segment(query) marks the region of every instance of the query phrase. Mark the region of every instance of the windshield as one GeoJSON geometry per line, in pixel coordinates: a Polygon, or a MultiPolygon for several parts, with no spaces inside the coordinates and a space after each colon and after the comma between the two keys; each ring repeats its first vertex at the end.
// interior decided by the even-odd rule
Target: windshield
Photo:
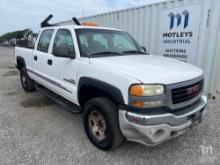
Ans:
{"type": "Polygon", "coordinates": [[[76,33],[79,45],[81,56],[86,57],[93,57],[123,55],[136,54],[140,55],[141,54],[145,54],[144,52],[134,39],[127,33],[125,32],[113,30],[97,29],[76,29],[76,33]]]}

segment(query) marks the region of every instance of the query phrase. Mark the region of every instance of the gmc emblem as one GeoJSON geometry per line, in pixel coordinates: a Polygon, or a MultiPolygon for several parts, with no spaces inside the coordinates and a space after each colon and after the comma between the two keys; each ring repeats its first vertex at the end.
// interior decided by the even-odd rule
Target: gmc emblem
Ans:
{"type": "Polygon", "coordinates": [[[187,95],[191,95],[199,91],[199,85],[196,85],[187,89],[187,95]]]}

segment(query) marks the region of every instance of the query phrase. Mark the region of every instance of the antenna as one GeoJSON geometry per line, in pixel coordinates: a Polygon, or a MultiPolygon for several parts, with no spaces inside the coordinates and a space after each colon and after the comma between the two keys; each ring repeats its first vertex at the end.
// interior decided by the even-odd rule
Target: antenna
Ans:
{"type": "Polygon", "coordinates": [[[84,17],[85,10],[84,9],[84,4],[82,7],[82,17],[84,17]]]}

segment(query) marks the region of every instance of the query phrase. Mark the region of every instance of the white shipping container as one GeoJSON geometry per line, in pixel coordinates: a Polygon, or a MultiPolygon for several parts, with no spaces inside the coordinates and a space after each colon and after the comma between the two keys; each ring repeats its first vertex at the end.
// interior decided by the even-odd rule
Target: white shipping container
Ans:
{"type": "MultiPolygon", "coordinates": [[[[216,96],[220,90],[220,0],[174,0],[127,9],[80,18],[80,22],[94,22],[101,26],[117,28],[127,31],[142,45],[146,47],[147,51],[152,54],[175,58],[182,61],[188,62],[200,67],[204,70],[205,80],[205,92],[211,94],[212,96],[216,96]]],[[[63,24],[72,24],[72,21],[67,21],[63,24]]]]}

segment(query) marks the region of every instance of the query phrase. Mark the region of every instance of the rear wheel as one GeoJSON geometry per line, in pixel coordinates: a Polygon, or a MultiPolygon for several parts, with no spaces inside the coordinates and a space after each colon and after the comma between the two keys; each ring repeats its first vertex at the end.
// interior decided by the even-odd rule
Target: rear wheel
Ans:
{"type": "Polygon", "coordinates": [[[124,138],[120,130],[119,124],[118,111],[117,107],[112,101],[107,98],[101,97],[97,98],[95,98],[89,101],[85,106],[83,116],[84,127],[87,135],[91,142],[97,147],[103,150],[108,150],[113,149],[119,146],[124,140],[124,138]]]}
{"type": "Polygon", "coordinates": [[[27,68],[22,68],[20,71],[20,78],[23,89],[28,92],[31,92],[35,90],[35,84],[34,80],[33,80],[29,77],[27,72],[26,69],[27,68]]]}

